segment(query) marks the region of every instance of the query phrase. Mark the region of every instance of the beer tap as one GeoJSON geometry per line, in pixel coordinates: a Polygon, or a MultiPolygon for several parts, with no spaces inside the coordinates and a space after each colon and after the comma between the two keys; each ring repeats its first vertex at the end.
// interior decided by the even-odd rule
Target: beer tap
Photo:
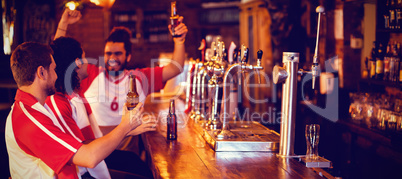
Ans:
{"type": "Polygon", "coordinates": [[[295,123],[296,111],[297,87],[297,75],[305,73],[313,75],[312,76],[313,83],[312,88],[314,89],[315,78],[319,76],[318,63],[318,59],[317,55],[318,51],[320,15],[324,12],[324,8],[321,6],[316,7],[316,12],[319,13],[318,18],[317,36],[315,53],[312,67],[311,72],[307,72],[302,70],[298,71],[299,53],[295,52],[283,52],[283,56],[282,60],[283,64],[283,67],[276,65],[273,70],[273,83],[278,84],[284,82],[282,90],[282,108],[281,110],[282,118],[280,130],[280,138],[279,157],[288,157],[294,155],[295,123]]]}
{"type": "Polygon", "coordinates": [[[318,77],[320,72],[319,71],[318,54],[319,35],[320,31],[320,24],[321,14],[324,13],[324,8],[323,6],[319,6],[316,9],[317,14],[318,12],[318,16],[317,31],[316,42],[315,51],[313,59],[313,63],[311,68],[312,80],[312,89],[315,89],[315,85],[316,77],[318,77]]]}
{"type": "Polygon", "coordinates": [[[195,119],[196,115],[196,111],[195,106],[196,101],[197,85],[197,76],[199,68],[199,59],[197,59],[195,63],[194,71],[193,76],[192,85],[192,89],[191,102],[192,100],[191,107],[190,118],[193,119],[195,119]]]}
{"type": "Polygon", "coordinates": [[[198,69],[199,69],[196,77],[197,81],[196,99],[195,106],[195,115],[194,120],[198,122],[199,122],[203,121],[205,116],[204,115],[201,110],[201,103],[203,102],[202,97],[202,89],[203,84],[202,77],[204,73],[206,70],[204,63],[205,61],[205,55],[204,57],[206,47],[204,38],[201,43],[201,46],[197,49],[201,50],[201,55],[202,53],[201,59],[202,59],[198,64],[198,69]]]}
{"type": "Polygon", "coordinates": [[[185,109],[185,113],[187,113],[191,112],[192,108],[192,102],[193,104],[192,97],[192,78],[194,74],[195,65],[195,61],[192,57],[189,61],[186,83],[187,83],[186,96],[185,109]]]}
{"type": "MultiPolygon", "coordinates": [[[[204,59],[202,56],[202,61],[201,61],[198,59],[196,60],[194,70],[192,85],[192,101],[191,105],[190,119],[196,119],[196,118],[200,119],[200,111],[198,102],[199,103],[200,103],[199,99],[200,90],[200,86],[199,81],[200,83],[199,74],[200,70],[203,65],[203,61],[204,59]]],[[[203,57],[205,52],[205,40],[203,40],[199,48],[201,51],[203,57]]]]}
{"type": "MultiPolygon", "coordinates": [[[[221,113],[222,125],[222,131],[217,135],[217,139],[223,140],[222,139],[234,138],[236,136],[230,131],[229,122],[229,116],[228,111],[230,100],[229,96],[230,86],[230,78],[236,76],[237,72],[241,70],[242,73],[247,72],[254,70],[262,70],[263,68],[261,65],[261,63],[257,63],[257,65],[249,65],[247,64],[248,60],[249,49],[242,45],[242,50],[244,55],[241,61],[237,63],[230,65],[226,71],[225,72],[223,79],[223,95],[222,99],[223,103],[223,110],[221,113]]],[[[260,49],[257,53],[262,55],[262,51],[260,49]]]]}
{"type": "Polygon", "coordinates": [[[210,103],[210,113],[209,120],[206,127],[210,129],[215,130],[220,129],[222,125],[221,121],[219,119],[218,109],[219,97],[219,89],[222,83],[222,78],[224,74],[225,70],[227,66],[227,62],[223,60],[224,43],[222,42],[218,42],[216,43],[217,55],[212,58],[212,62],[213,62],[209,68],[208,69],[208,74],[211,78],[208,85],[209,89],[210,100],[209,105],[210,103]]]}

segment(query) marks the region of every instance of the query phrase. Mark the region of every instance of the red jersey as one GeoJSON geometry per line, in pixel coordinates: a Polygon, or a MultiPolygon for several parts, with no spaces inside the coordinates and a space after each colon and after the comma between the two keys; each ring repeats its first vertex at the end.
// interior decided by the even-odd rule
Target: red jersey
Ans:
{"type": "Polygon", "coordinates": [[[56,117],[46,104],[44,106],[39,103],[34,96],[21,90],[17,90],[15,101],[7,118],[5,134],[7,150],[9,157],[10,174],[12,178],[78,178],[79,173],[76,166],[68,163],[71,158],[83,144],[76,139],[68,134],[56,117]]]}
{"type": "MultiPolygon", "coordinates": [[[[95,129],[100,132],[99,128],[96,123],[90,123],[89,115],[86,109],[85,105],[89,105],[83,102],[82,98],[75,94],[69,96],[59,92],[56,92],[55,94],[47,98],[46,103],[53,112],[58,120],[62,125],[66,132],[81,142],[85,140],[89,140],[96,139],[92,129],[95,129]]],[[[92,177],[99,178],[111,178],[107,168],[106,163],[103,161],[93,168],[78,167],[81,175],[85,174],[87,171],[92,177]]]]}
{"type": "Polygon", "coordinates": [[[88,78],[81,81],[81,90],[90,105],[95,118],[100,126],[117,126],[121,121],[123,106],[126,101],[126,97],[129,87],[129,75],[131,74],[136,75],[137,91],[140,96],[140,101],[144,102],[147,95],[153,92],[158,91],[164,87],[164,84],[162,80],[162,75],[163,67],[148,68],[137,70],[126,70],[116,79],[109,78],[109,75],[105,68],[96,66],[92,64],[88,64],[88,78]]]}

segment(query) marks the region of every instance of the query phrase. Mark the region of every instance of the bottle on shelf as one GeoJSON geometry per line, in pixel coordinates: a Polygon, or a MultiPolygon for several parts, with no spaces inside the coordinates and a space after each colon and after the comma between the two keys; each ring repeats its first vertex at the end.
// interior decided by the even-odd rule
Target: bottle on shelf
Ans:
{"type": "Polygon", "coordinates": [[[386,81],[390,80],[390,75],[391,77],[390,72],[391,74],[390,69],[390,62],[391,62],[393,57],[393,53],[391,53],[391,44],[388,44],[386,50],[387,48],[386,53],[384,57],[383,63],[384,69],[384,75],[383,80],[386,81]]]}
{"type": "Polygon", "coordinates": [[[390,65],[391,74],[390,79],[390,81],[397,82],[399,79],[399,67],[400,59],[399,55],[400,55],[398,51],[399,51],[398,43],[397,42],[393,42],[395,43],[392,46],[392,57],[390,65]]]}
{"type": "Polygon", "coordinates": [[[175,112],[175,103],[174,99],[172,99],[170,100],[169,113],[167,117],[167,139],[170,140],[176,140],[177,138],[177,118],[175,112]]]}
{"type": "Polygon", "coordinates": [[[126,105],[128,110],[132,110],[133,109],[138,105],[139,101],[139,96],[137,92],[135,76],[134,75],[130,75],[129,78],[129,90],[127,94],[126,101],[126,105]]]}
{"type": "Polygon", "coordinates": [[[375,78],[379,80],[382,80],[384,76],[384,63],[383,59],[384,55],[383,52],[382,45],[381,43],[377,43],[378,45],[376,52],[376,69],[375,67],[376,71],[376,76],[375,78]]]}
{"type": "Polygon", "coordinates": [[[179,35],[176,34],[174,29],[179,25],[179,15],[177,14],[176,1],[172,1],[174,2],[171,2],[171,13],[170,20],[172,36],[174,37],[178,37],[179,35]]]}
{"type": "Polygon", "coordinates": [[[370,71],[369,72],[369,77],[372,79],[374,79],[376,74],[376,43],[374,40],[373,45],[373,47],[371,53],[371,57],[369,61],[369,65],[368,66],[370,71]]]}

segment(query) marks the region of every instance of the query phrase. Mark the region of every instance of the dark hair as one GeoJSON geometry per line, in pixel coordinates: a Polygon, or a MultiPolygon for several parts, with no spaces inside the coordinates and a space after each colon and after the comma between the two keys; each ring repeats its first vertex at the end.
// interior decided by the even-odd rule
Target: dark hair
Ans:
{"type": "Polygon", "coordinates": [[[131,38],[131,32],[128,28],[121,26],[117,26],[119,27],[114,27],[110,33],[108,38],[107,38],[106,42],[122,42],[124,43],[124,47],[126,51],[126,56],[130,55],[131,53],[131,48],[132,44],[130,40],[131,38]]]}
{"type": "Polygon", "coordinates": [[[75,61],[77,58],[81,59],[83,52],[81,45],[78,41],[72,38],[68,37],[60,37],[53,41],[50,45],[54,52],[53,56],[55,61],[57,65],[56,72],[58,76],[55,85],[57,91],[64,93],[71,93],[70,89],[71,90],[78,89],[80,85],[78,74],[75,70],[77,67],[75,61]],[[71,88],[66,89],[65,76],[67,75],[71,75],[71,88]],[[66,70],[72,65],[73,69],[71,73],[66,70]]]}
{"type": "Polygon", "coordinates": [[[10,65],[13,75],[14,79],[18,86],[28,86],[32,84],[35,78],[35,75],[37,71],[38,67],[43,66],[47,71],[52,61],[51,56],[53,53],[52,49],[47,45],[36,42],[26,42],[19,45],[13,52],[10,59],[10,65]]]}

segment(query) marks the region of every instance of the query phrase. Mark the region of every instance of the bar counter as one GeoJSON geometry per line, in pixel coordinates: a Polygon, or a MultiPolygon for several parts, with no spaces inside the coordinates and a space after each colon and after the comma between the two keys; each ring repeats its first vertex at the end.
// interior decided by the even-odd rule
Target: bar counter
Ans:
{"type": "Polygon", "coordinates": [[[144,113],[154,115],[158,121],[157,131],[141,134],[147,154],[147,160],[155,178],[324,178],[334,178],[322,169],[306,168],[304,164],[295,159],[289,158],[280,158],[275,155],[278,153],[266,152],[215,152],[195,129],[194,122],[184,113],[185,105],[182,99],[176,98],[176,113],[178,120],[178,135],[177,140],[172,141],[166,140],[166,118],[169,106],[168,101],[173,97],[165,96],[152,99],[150,95],[147,99],[144,106],[144,113]],[[165,100],[162,102],[157,102],[161,100],[165,100]]]}

